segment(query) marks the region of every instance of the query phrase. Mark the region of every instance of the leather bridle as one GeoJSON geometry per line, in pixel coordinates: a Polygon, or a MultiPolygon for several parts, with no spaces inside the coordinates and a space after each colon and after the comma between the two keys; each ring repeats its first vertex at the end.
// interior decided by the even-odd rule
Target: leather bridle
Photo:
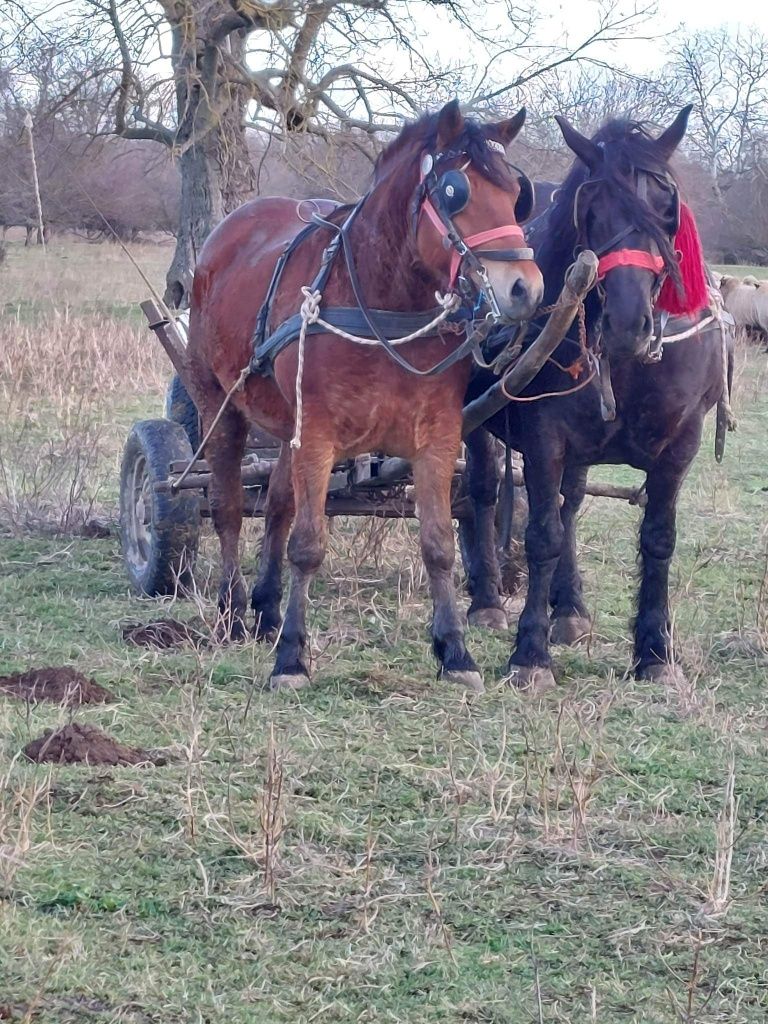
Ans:
{"type": "MultiPolygon", "coordinates": [[[[604,280],[609,272],[620,267],[631,267],[650,271],[655,277],[651,297],[651,307],[655,308],[668,270],[665,259],[660,253],[620,246],[621,242],[638,229],[635,224],[630,223],[601,246],[593,249],[598,258],[597,292],[601,305],[605,302],[604,280]]],[[[648,203],[648,179],[653,178],[673,195],[673,214],[669,228],[669,237],[672,244],[680,224],[680,199],[677,184],[671,177],[650,169],[636,168],[636,195],[640,201],[648,203]]],[[[589,245],[580,202],[582,190],[587,186],[601,183],[605,179],[588,179],[579,186],[574,196],[573,221],[579,239],[589,245]]],[[[656,344],[649,349],[646,362],[658,362],[661,358],[662,331],[665,314],[661,314],[662,322],[655,332],[656,344]]]]}
{"type": "MultiPolygon", "coordinates": [[[[472,291],[469,275],[474,273],[481,283],[481,291],[495,319],[502,319],[501,309],[482,259],[500,262],[534,261],[534,252],[526,243],[525,235],[519,224],[506,224],[464,237],[453,220],[468,205],[471,195],[471,186],[465,170],[469,163],[468,155],[461,151],[447,151],[434,155],[426,154],[422,157],[420,181],[412,201],[414,234],[418,226],[422,213],[426,215],[444,241],[452,250],[449,272],[449,288],[456,288],[463,300],[469,299],[472,291]],[[509,239],[513,246],[503,249],[479,249],[478,247],[498,239],[509,239]],[[460,168],[449,168],[438,174],[439,165],[460,159],[465,161],[460,168]]],[[[517,173],[520,193],[515,206],[516,219],[524,221],[531,212],[533,205],[533,184],[521,169],[508,164],[517,173]]],[[[492,140],[486,140],[487,147],[504,155],[503,145],[492,140]]]]}
{"type": "MultiPolygon", "coordinates": [[[[609,272],[618,267],[634,267],[650,271],[657,276],[657,287],[654,291],[655,296],[660,288],[667,270],[664,257],[659,254],[644,250],[620,247],[620,243],[637,229],[634,224],[629,224],[601,246],[593,248],[598,258],[598,281],[602,281],[609,272]]],[[[679,225],[679,194],[676,183],[670,178],[653,171],[640,168],[637,171],[637,186],[636,193],[639,200],[647,203],[648,189],[648,180],[652,177],[672,193],[674,204],[673,222],[670,227],[670,240],[673,240],[679,225]]],[[[580,203],[582,190],[587,186],[600,183],[603,179],[588,179],[579,186],[574,197],[573,220],[578,236],[582,236],[585,226],[582,222],[580,203]]]]}

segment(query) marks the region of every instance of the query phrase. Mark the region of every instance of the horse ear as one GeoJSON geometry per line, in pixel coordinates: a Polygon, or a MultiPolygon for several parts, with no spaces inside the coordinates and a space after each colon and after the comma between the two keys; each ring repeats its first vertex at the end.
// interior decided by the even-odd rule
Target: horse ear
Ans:
{"type": "Polygon", "coordinates": [[[560,115],[555,115],[555,119],[563,135],[566,144],[585,165],[592,171],[598,167],[602,159],[602,150],[594,143],[575,129],[566,118],[560,115]]]}
{"type": "Polygon", "coordinates": [[[682,108],[670,126],[658,136],[656,142],[662,152],[665,159],[669,159],[678,147],[685,134],[689,118],[693,105],[689,104],[682,108]]]}
{"type": "Polygon", "coordinates": [[[461,111],[458,99],[453,99],[439,111],[437,123],[437,150],[446,150],[462,132],[464,128],[464,116],[461,111]]]}
{"type": "Polygon", "coordinates": [[[514,140],[521,130],[525,122],[527,113],[526,108],[523,106],[517,114],[510,118],[499,122],[487,124],[487,128],[498,136],[500,142],[506,147],[514,140]]]}

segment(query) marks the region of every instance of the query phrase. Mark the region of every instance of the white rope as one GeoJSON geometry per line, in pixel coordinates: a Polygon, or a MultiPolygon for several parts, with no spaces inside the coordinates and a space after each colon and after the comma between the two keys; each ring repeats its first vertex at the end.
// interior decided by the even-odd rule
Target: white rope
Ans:
{"type": "MultiPolygon", "coordinates": [[[[300,449],[303,420],[303,380],[306,336],[309,325],[317,323],[328,332],[356,344],[373,346],[381,344],[377,339],[367,338],[351,334],[327,322],[320,317],[321,292],[305,286],[301,289],[304,299],[300,311],[301,320],[295,393],[296,407],[294,435],[289,445],[293,449],[300,449]]],[[[427,324],[406,336],[388,340],[395,347],[429,334],[460,306],[460,296],[451,292],[443,294],[435,292],[435,298],[442,311],[427,324]]]]}
{"type": "Polygon", "coordinates": [[[663,335],[662,340],[664,345],[670,344],[682,340],[684,340],[698,333],[713,322],[722,319],[714,313],[687,330],[671,336],[663,335]]]}
{"type": "Polygon", "coordinates": [[[722,324],[723,318],[723,305],[720,293],[714,289],[709,288],[710,304],[710,315],[687,330],[671,336],[663,335],[663,344],[673,343],[677,341],[683,340],[697,333],[715,321],[722,324]]]}

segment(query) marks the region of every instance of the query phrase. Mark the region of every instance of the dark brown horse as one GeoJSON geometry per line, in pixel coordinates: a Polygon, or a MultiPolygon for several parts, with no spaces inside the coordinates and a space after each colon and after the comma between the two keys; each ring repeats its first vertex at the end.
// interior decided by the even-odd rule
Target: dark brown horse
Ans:
{"type": "MultiPolygon", "coordinates": [[[[634,630],[634,670],[639,677],[665,681],[680,673],[673,654],[667,578],[676,540],[676,505],[681,484],[699,447],[705,414],[723,395],[725,343],[722,324],[706,309],[693,313],[708,298],[698,237],[692,228],[693,248],[679,263],[681,230],[678,188],[667,163],[683,137],[690,109],[685,107],[668,129],[656,138],[632,121],[611,121],[590,140],[577,132],[565,119],[558,119],[567,144],[578,157],[546,214],[528,228],[545,280],[545,303],[554,302],[578,247],[592,248],[600,258],[600,285],[587,297],[586,318],[588,353],[583,352],[575,329],[523,395],[486,423],[487,430],[523,453],[530,515],[525,539],[530,582],[508,671],[519,687],[553,686],[549,642],[573,643],[591,630],[576,558],[575,521],[584,496],[589,466],[602,463],[627,464],[645,471],[647,501],[640,533],[641,580],[634,630]],[[657,302],[670,288],[692,315],[671,318],[663,328],[670,341],[662,346],[657,302]],[[609,412],[615,395],[615,419],[609,412]]],[[[470,620],[487,625],[505,626],[494,540],[494,516],[497,487],[496,463],[490,434],[481,429],[468,438],[468,477],[475,515],[465,538],[469,547],[470,620]]],[[[479,372],[470,384],[470,398],[482,392],[489,381],[479,372]]]]}
{"type": "MultiPolygon", "coordinates": [[[[239,471],[249,422],[254,422],[287,442],[295,433],[299,391],[302,416],[300,446],[289,451],[286,443],[269,487],[269,524],[253,604],[263,633],[280,627],[281,558],[295,512],[288,550],[292,581],[285,618],[280,629],[271,686],[297,688],[309,681],[305,620],[309,583],[323,561],[326,545],[325,498],[334,463],[370,451],[382,451],[411,460],[419,510],[422,552],[430,580],[434,609],[432,637],[441,675],[478,690],[483,681],[466,647],[452,579],[454,548],[449,489],[460,443],[462,407],[472,361],[466,356],[436,376],[417,377],[399,366],[380,344],[360,346],[327,332],[307,335],[303,369],[297,390],[298,344],[279,349],[270,373],[252,373],[221,416],[204,450],[212,472],[209,496],[214,525],[222,545],[223,575],[218,601],[226,631],[236,638],[244,633],[246,594],[237,555],[244,503],[239,471]]],[[[296,314],[303,302],[302,288],[314,280],[330,242],[343,236],[345,251],[328,261],[322,288],[322,307],[360,308],[412,314],[434,310],[436,290],[446,291],[461,271],[465,288],[510,322],[528,319],[540,302],[544,283],[528,249],[502,247],[525,244],[515,216],[525,182],[505,160],[504,149],[522,128],[525,112],[498,123],[482,125],[464,117],[454,102],[406,127],[378,159],[370,191],[355,208],[318,205],[325,220],[292,251],[271,297],[268,319],[272,330],[296,314]]],[[[313,206],[282,197],[251,201],[225,219],[206,242],[195,273],[188,348],[190,389],[207,430],[251,356],[254,327],[282,253],[306,226],[313,206]]],[[[397,348],[399,355],[423,372],[459,347],[463,334],[438,331],[397,348]]]]}

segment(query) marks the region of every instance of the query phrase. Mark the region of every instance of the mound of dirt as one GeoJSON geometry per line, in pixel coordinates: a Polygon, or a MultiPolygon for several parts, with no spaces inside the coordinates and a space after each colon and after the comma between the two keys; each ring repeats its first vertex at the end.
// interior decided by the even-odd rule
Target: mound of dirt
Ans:
{"type": "Polygon", "coordinates": [[[42,736],[25,746],[23,752],[31,761],[63,764],[84,763],[90,765],[135,765],[154,761],[149,753],[143,750],[125,746],[95,727],[74,723],[57,730],[46,730],[42,736]]]}
{"type": "Polygon", "coordinates": [[[109,702],[116,699],[111,692],[83,674],[69,667],[45,667],[11,675],[0,677],[0,694],[5,694],[34,703],[45,701],[72,706],[109,702]]]}
{"type": "Polygon", "coordinates": [[[144,624],[131,624],[124,627],[122,632],[123,640],[133,645],[160,649],[172,649],[190,643],[196,646],[201,646],[207,643],[207,637],[199,630],[188,624],[172,619],[160,619],[144,624]]]}

